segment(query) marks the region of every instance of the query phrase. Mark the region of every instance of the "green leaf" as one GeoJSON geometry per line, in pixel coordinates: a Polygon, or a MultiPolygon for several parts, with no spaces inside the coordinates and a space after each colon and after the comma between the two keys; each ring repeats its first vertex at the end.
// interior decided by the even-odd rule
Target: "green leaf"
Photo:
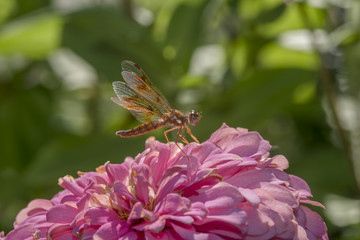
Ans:
{"type": "Polygon", "coordinates": [[[293,104],[294,93],[298,86],[302,84],[308,83],[313,81],[314,71],[292,68],[282,68],[260,71],[256,72],[242,81],[227,94],[226,93],[227,100],[232,107],[231,113],[233,118],[243,123],[241,124],[257,127],[262,123],[274,115],[283,111],[293,104]]]}
{"type": "Polygon", "coordinates": [[[262,11],[256,18],[255,21],[256,24],[264,24],[272,22],[276,20],[280,17],[282,16],[286,9],[286,4],[284,3],[280,3],[280,4],[271,9],[262,11]]]}
{"type": "Polygon", "coordinates": [[[311,70],[315,70],[318,65],[318,58],[314,52],[305,52],[288,49],[281,46],[275,43],[270,43],[272,44],[267,44],[259,54],[259,58],[261,65],[267,68],[280,68],[295,67],[307,69],[311,70]]]}
{"type": "Polygon", "coordinates": [[[71,135],[60,137],[42,147],[37,156],[32,163],[32,165],[27,168],[24,176],[24,180],[31,185],[41,186],[54,185],[57,179],[66,175],[69,174],[76,177],[77,171],[95,171],[95,168],[106,163],[108,160],[112,163],[121,163],[128,156],[135,156],[139,150],[142,151],[143,147],[143,140],[139,139],[124,140],[112,134],[111,136],[100,135],[96,137],[76,137],[71,135]],[[128,142],[132,140],[132,145],[128,142]]]}
{"type": "Polygon", "coordinates": [[[306,82],[308,83],[304,83],[296,87],[293,97],[293,99],[294,103],[299,104],[303,104],[308,102],[315,97],[315,92],[316,94],[315,87],[315,82],[306,82]]]}
{"type": "Polygon", "coordinates": [[[71,48],[76,53],[92,65],[99,72],[104,76],[113,81],[121,79],[121,61],[128,59],[135,62],[145,70],[149,76],[165,76],[169,74],[169,68],[167,63],[161,53],[161,48],[153,39],[151,33],[147,28],[142,26],[128,18],[123,12],[113,9],[86,9],[67,16],[67,21],[64,27],[63,42],[64,46],[71,48]]]}
{"type": "Polygon", "coordinates": [[[35,15],[27,16],[21,19],[16,20],[3,26],[0,30],[0,53],[7,55],[17,54],[19,53],[29,58],[36,59],[43,59],[51,52],[59,46],[62,26],[63,22],[62,18],[59,15],[46,13],[43,13],[35,15]]]}
{"type": "Polygon", "coordinates": [[[169,25],[167,35],[166,44],[173,47],[176,51],[176,55],[175,57],[176,61],[182,64],[188,63],[192,55],[193,51],[199,43],[203,36],[204,30],[202,27],[203,23],[202,21],[204,8],[205,8],[206,4],[189,4],[185,3],[178,6],[174,13],[169,25]]]}
{"type": "Polygon", "coordinates": [[[202,76],[190,75],[186,75],[179,79],[179,86],[182,88],[187,89],[185,88],[190,88],[202,86],[205,86],[207,82],[208,82],[206,77],[202,76]]]}
{"type": "Polygon", "coordinates": [[[0,167],[12,167],[20,171],[24,169],[29,164],[39,148],[53,136],[54,132],[49,120],[53,113],[53,100],[50,91],[41,87],[32,88],[31,90],[26,89],[14,80],[5,84],[0,84],[0,108],[0,143],[0,159],[11,159],[11,161],[1,161],[0,167]]]}
{"type": "Polygon", "coordinates": [[[1,0],[0,3],[0,24],[2,24],[10,15],[14,10],[16,6],[16,2],[13,0],[1,0]]]}

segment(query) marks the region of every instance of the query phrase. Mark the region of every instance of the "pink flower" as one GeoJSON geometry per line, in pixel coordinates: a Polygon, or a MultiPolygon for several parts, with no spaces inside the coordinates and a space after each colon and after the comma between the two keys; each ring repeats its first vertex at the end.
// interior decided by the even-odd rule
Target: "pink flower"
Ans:
{"type": "Polygon", "coordinates": [[[288,165],[286,158],[282,156],[269,157],[270,144],[257,133],[240,128],[231,128],[224,124],[209,139],[201,144],[192,143],[184,147],[185,156],[174,143],[163,144],[150,137],[146,143],[146,150],[133,159],[129,157],[121,164],[106,164],[98,168],[96,172],[80,173],[78,178],[67,176],[60,179],[59,183],[64,189],[49,201],[40,199],[34,200],[18,214],[12,231],[5,238],[0,235],[0,239],[12,240],[17,239],[96,239],[114,240],[119,239],[328,239],[324,222],[318,214],[303,205],[308,204],[322,207],[321,204],[308,199],[311,195],[309,187],[304,180],[284,172],[288,165]]]}

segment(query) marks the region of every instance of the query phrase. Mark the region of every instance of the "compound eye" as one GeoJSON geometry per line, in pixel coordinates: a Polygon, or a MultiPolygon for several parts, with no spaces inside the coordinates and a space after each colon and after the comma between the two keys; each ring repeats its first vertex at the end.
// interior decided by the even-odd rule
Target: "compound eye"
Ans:
{"type": "Polygon", "coordinates": [[[200,118],[200,114],[193,110],[189,113],[189,122],[192,126],[196,126],[199,122],[201,117],[200,118]]]}

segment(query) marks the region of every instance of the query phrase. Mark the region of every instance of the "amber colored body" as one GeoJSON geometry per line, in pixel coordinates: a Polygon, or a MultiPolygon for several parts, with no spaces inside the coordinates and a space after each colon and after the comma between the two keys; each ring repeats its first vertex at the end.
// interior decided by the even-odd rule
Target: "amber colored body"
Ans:
{"type": "Polygon", "coordinates": [[[188,124],[188,119],[182,112],[173,109],[172,111],[163,115],[161,119],[143,124],[134,128],[127,130],[121,130],[116,132],[116,135],[123,137],[131,137],[141,135],[162,127],[165,126],[171,126],[181,128],[188,124]]]}

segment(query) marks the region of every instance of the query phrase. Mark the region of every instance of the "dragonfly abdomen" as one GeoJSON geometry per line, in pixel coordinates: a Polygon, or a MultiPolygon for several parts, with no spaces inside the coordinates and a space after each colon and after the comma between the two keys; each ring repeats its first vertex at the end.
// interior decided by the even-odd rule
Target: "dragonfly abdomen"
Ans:
{"type": "Polygon", "coordinates": [[[127,130],[121,130],[116,132],[116,136],[117,135],[124,138],[129,137],[131,137],[141,135],[149,132],[162,127],[166,124],[165,123],[164,121],[152,121],[154,122],[149,122],[131,129],[127,130]]]}

